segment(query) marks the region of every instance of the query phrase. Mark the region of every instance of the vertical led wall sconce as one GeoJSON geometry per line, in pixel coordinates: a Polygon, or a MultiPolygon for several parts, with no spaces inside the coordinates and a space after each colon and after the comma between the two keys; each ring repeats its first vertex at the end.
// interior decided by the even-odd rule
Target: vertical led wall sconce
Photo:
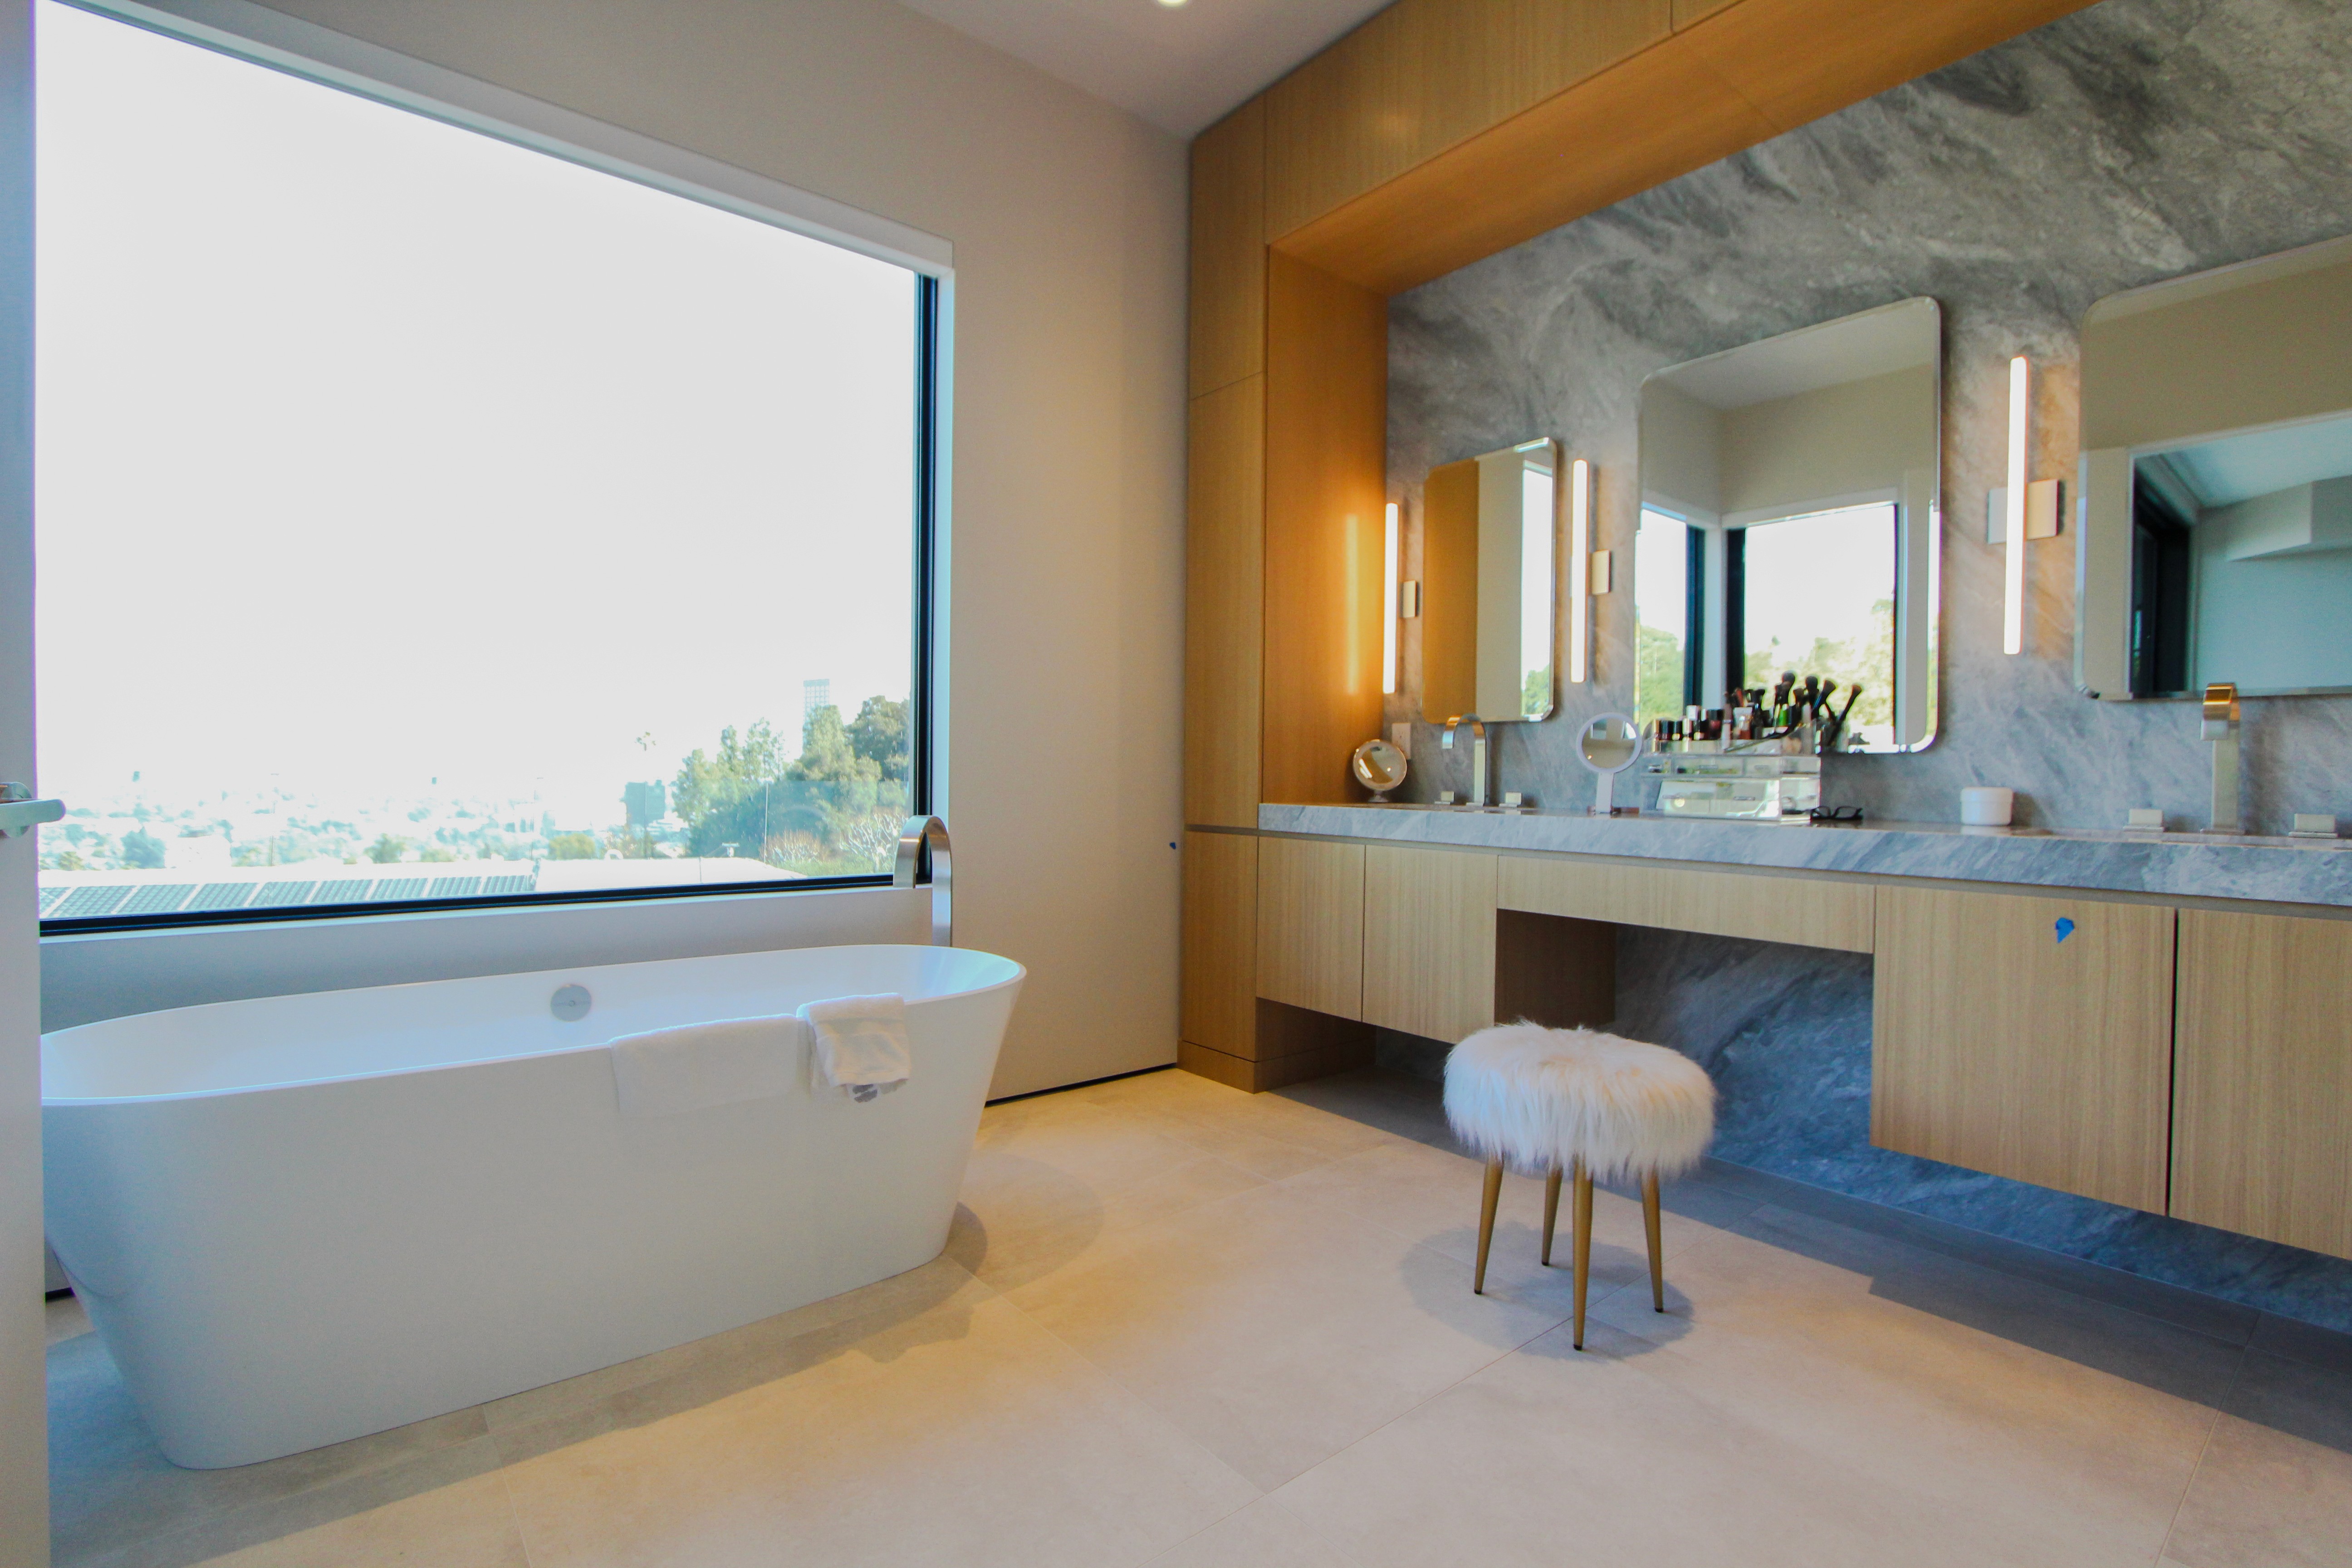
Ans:
{"type": "Polygon", "coordinates": [[[2028,359],[2021,354],[2011,361],[2008,468],[2004,511],[2005,540],[2003,647],[2007,655],[2022,653],[2025,569],[2025,520],[2031,403],[2031,375],[2028,359]]]}
{"type": "Polygon", "coordinates": [[[1386,507],[1383,581],[1382,693],[1392,696],[1397,690],[1399,662],[1400,616],[1401,524],[1399,504],[1391,501],[1386,507]]]}
{"type": "Polygon", "coordinates": [[[1591,630],[1592,555],[1591,518],[1591,472],[1590,462],[1580,458],[1570,464],[1568,493],[1570,571],[1567,681],[1577,685],[1588,682],[1591,630]]]}
{"type": "Polygon", "coordinates": [[[2026,544],[2032,540],[2055,537],[2062,530],[2063,486],[2059,479],[2028,482],[2032,401],[2030,361],[2021,354],[2011,361],[2007,484],[1988,493],[1987,542],[2004,545],[2003,649],[2007,655],[2019,655],[2023,649],[2026,544]]]}

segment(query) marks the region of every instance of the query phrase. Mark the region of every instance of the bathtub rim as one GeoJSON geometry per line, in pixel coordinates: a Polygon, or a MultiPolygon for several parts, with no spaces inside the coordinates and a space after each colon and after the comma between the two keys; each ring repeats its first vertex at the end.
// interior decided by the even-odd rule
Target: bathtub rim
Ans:
{"type": "MultiPolygon", "coordinates": [[[[969,954],[1010,966],[1011,973],[991,984],[906,999],[910,1009],[935,1002],[982,996],[1024,983],[1028,973],[1024,964],[1003,955],[974,948],[937,949],[919,943],[861,942],[651,959],[402,982],[294,994],[306,998],[323,998],[458,984],[479,980],[509,980],[778,955],[893,950],[920,952],[945,951],[969,954]]],[[[41,1110],[156,1104],[286,1091],[526,1061],[548,1060],[607,1049],[619,1036],[551,1049],[267,1083],[135,1095],[81,1097],[41,1097],[41,1110]]],[[[252,997],[188,1005],[95,1020],[38,1036],[43,1056],[53,1039],[169,1014],[194,1014],[277,1001],[278,997],[252,997]]]]}

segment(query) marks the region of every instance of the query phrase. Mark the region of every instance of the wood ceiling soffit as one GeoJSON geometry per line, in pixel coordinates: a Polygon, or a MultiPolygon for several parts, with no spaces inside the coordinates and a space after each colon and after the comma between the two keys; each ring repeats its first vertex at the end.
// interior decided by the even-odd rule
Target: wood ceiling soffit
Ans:
{"type": "Polygon", "coordinates": [[[1276,249],[1387,295],[1402,291],[2082,8],[2091,0],[1979,0],[1958,5],[1919,5],[1916,0],[1738,0],[1653,46],[1444,151],[1273,242],[1276,249]]]}
{"type": "Polygon", "coordinates": [[[1268,227],[1277,234],[1370,189],[1654,43],[1671,31],[1670,0],[1412,0],[1385,9],[1268,89],[1268,227]]]}

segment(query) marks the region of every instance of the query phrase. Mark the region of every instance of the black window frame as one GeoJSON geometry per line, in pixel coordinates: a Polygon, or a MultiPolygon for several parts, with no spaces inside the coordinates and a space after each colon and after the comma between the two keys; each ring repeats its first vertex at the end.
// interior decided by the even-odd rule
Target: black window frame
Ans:
{"type": "MultiPolygon", "coordinates": [[[[936,649],[940,398],[943,289],[939,277],[909,267],[916,281],[914,510],[912,664],[908,689],[909,810],[917,817],[933,813],[935,742],[934,661],[936,649]]],[[[39,918],[40,937],[212,928],[373,917],[673,900],[681,899],[754,897],[890,886],[891,873],[711,885],[597,889],[214,910],[184,910],[148,915],[111,915],[70,919],[39,918]]]]}

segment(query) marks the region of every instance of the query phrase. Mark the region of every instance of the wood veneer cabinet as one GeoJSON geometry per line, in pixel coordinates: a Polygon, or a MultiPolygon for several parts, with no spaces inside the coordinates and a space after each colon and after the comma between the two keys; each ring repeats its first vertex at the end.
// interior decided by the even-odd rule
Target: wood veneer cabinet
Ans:
{"type": "Polygon", "coordinates": [[[1191,390],[1195,398],[1264,370],[1265,322],[1265,100],[1254,100],[1198,136],[1192,148],[1190,315],[1191,390]]]}
{"type": "Polygon", "coordinates": [[[2191,910],[2180,916],[2171,1214],[2187,1220],[2341,1257],[2352,1257],[2352,1009],[2346,1006],[2347,982],[2352,979],[2352,921],[2191,910]]]}
{"type": "Polygon", "coordinates": [[[1883,1147],[2156,1213],[2166,1211],[2176,910],[2159,906],[1883,886],[1876,890],[1872,1142],[1883,1147]]]}
{"type": "Polygon", "coordinates": [[[1865,952],[1874,949],[1874,891],[1870,885],[1774,873],[1750,874],[1700,871],[1652,865],[1506,855],[1499,867],[1497,900],[1501,908],[1579,919],[1865,952]]]}
{"type": "Polygon", "coordinates": [[[1260,839],[1256,896],[1255,994],[1258,997],[1349,1020],[1360,1019],[1363,992],[1365,846],[1355,844],[1269,837],[1260,839]]]}
{"type": "Polygon", "coordinates": [[[1194,832],[1184,835],[1180,1011],[1181,1039],[1234,1058],[1255,1057],[1255,1040],[1257,880],[1260,840],[1251,835],[1194,832]]]}
{"type": "Polygon", "coordinates": [[[1265,376],[1253,374],[1194,401],[1188,467],[1187,595],[1183,752],[1186,821],[1192,825],[1254,828],[1260,794],[1265,527],[1265,376]]]}
{"type": "Polygon", "coordinates": [[[1366,851],[1364,883],[1362,1021],[1433,1039],[1455,1041],[1495,1022],[1496,950],[1496,856],[1442,849],[1371,845],[1366,851]]]}

